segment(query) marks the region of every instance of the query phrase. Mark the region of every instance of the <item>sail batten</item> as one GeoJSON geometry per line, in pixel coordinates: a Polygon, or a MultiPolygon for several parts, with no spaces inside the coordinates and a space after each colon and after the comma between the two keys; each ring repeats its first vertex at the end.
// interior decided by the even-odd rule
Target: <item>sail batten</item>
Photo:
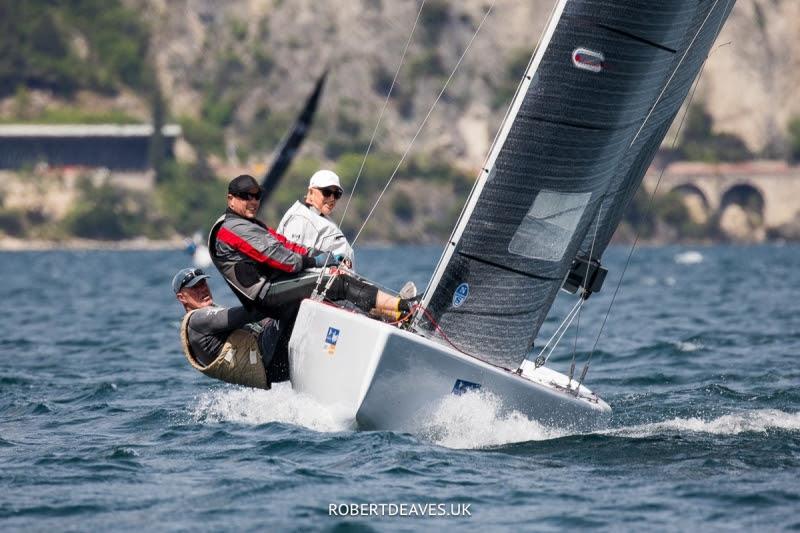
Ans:
{"type": "Polygon", "coordinates": [[[460,349],[500,366],[516,367],[526,355],[575,257],[590,253],[600,258],[625,207],[660,143],[712,43],[719,25],[706,32],[706,21],[722,24],[728,11],[713,12],[717,2],[690,0],[663,2],[636,0],[561,0],[530,65],[480,177],[463,212],[423,299],[429,313],[415,323],[416,329],[436,339],[442,331],[460,349]],[[596,229],[596,250],[591,248],[596,229]]]}

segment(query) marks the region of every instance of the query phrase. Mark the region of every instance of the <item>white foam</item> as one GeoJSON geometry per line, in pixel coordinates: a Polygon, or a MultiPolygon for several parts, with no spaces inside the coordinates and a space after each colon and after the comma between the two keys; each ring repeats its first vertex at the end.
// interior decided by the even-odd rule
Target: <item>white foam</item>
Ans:
{"type": "Polygon", "coordinates": [[[717,435],[734,435],[745,432],[764,432],[773,429],[800,431],[800,412],[790,413],[772,409],[762,409],[726,415],[708,420],[695,417],[687,418],[676,418],[661,422],[628,427],[602,432],[607,434],[638,438],[644,438],[669,433],[669,434],[690,432],[697,433],[705,433],[717,435]]]}
{"type": "Polygon", "coordinates": [[[343,416],[334,409],[321,404],[308,396],[295,392],[288,382],[275,384],[271,390],[264,390],[244,388],[228,388],[211,390],[200,395],[192,413],[193,418],[199,422],[232,422],[257,425],[273,422],[287,423],[302,426],[319,432],[336,432],[354,429],[354,421],[343,416]]]}
{"type": "Polygon", "coordinates": [[[546,427],[516,411],[501,414],[503,410],[501,400],[492,394],[484,391],[474,391],[458,396],[449,396],[441,401],[426,421],[415,433],[419,436],[436,444],[455,449],[473,449],[519,442],[547,440],[563,436],[567,432],[546,427]]]}
{"type": "Polygon", "coordinates": [[[684,352],[693,352],[701,349],[705,346],[698,342],[684,341],[678,341],[673,343],[679,351],[684,352]]]}
{"type": "Polygon", "coordinates": [[[700,252],[690,250],[685,252],[680,253],[674,256],[674,261],[679,264],[697,264],[703,262],[704,258],[700,252]]]}

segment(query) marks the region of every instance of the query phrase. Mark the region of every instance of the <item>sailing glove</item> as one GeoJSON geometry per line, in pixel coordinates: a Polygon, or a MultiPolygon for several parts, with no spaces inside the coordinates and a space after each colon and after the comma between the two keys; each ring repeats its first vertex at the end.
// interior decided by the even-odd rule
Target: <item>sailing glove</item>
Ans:
{"type": "Polygon", "coordinates": [[[314,267],[320,268],[330,266],[335,266],[339,264],[342,259],[342,255],[336,255],[325,252],[317,254],[314,258],[314,267]]]}

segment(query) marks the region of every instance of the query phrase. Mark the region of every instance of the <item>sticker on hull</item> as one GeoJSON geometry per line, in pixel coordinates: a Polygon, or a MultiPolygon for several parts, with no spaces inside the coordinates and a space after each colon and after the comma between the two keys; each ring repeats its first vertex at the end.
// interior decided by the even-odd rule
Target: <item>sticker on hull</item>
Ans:
{"type": "Polygon", "coordinates": [[[473,391],[480,390],[481,384],[459,379],[457,379],[452,390],[452,394],[457,395],[461,395],[467,392],[473,391]]]}
{"type": "Polygon", "coordinates": [[[332,327],[329,327],[327,332],[325,341],[324,348],[327,351],[328,355],[333,355],[335,351],[337,342],[340,335],[340,330],[332,327]]]}

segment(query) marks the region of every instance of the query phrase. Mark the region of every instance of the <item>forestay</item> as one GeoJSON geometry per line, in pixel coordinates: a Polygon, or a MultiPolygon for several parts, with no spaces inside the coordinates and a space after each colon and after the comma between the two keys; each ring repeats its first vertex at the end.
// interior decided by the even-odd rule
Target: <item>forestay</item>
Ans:
{"type": "Polygon", "coordinates": [[[512,105],[511,109],[436,270],[423,302],[433,320],[419,316],[415,329],[440,340],[443,334],[458,348],[500,366],[515,368],[529,352],[537,333],[577,252],[588,255],[598,221],[594,258],[602,253],[698,72],[732,6],[733,0],[617,1],[560,0],[512,105]]]}

